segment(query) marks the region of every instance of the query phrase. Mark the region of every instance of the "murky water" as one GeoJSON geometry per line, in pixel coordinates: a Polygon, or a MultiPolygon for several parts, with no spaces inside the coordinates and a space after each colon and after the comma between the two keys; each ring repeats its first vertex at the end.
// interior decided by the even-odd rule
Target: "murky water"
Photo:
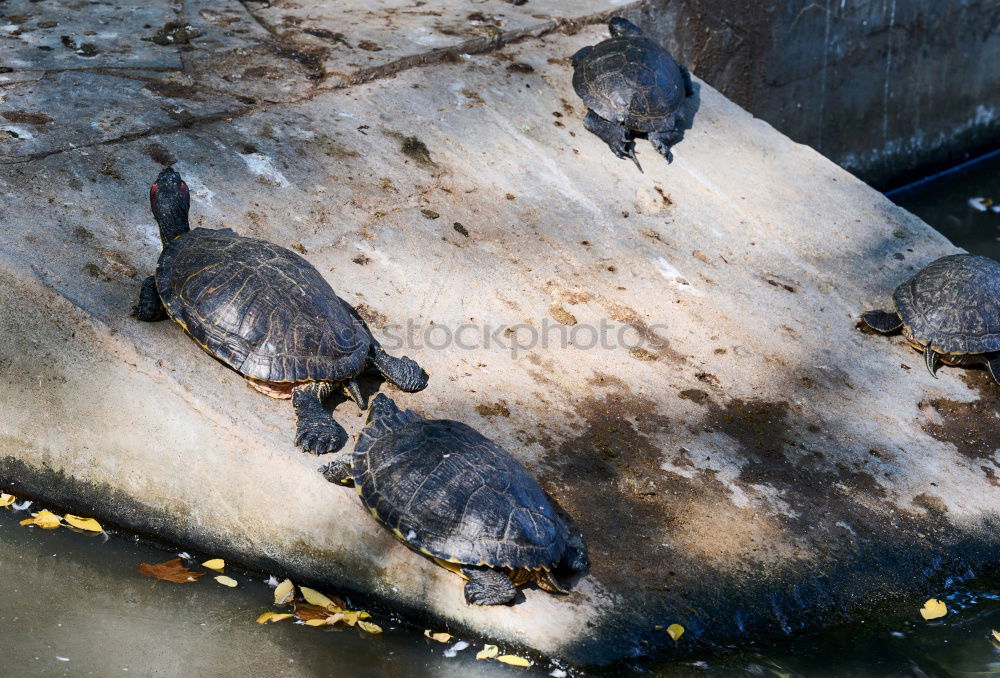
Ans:
{"type": "MultiPolygon", "coordinates": [[[[155,581],[138,573],[138,564],[164,561],[174,555],[124,534],[105,540],[62,529],[47,531],[17,525],[28,514],[0,508],[0,676],[266,676],[437,677],[546,676],[560,667],[546,663],[523,669],[475,659],[476,643],[448,658],[445,653],[459,638],[446,645],[424,638],[419,630],[376,615],[386,632],[373,636],[354,629],[334,630],[311,628],[285,621],[261,626],[254,621],[260,613],[271,610],[272,593],[260,574],[228,571],[240,584],[235,590],[218,585],[208,576],[193,584],[180,585],[155,581]]],[[[647,675],[666,678],[678,676],[933,677],[1000,676],[1000,651],[991,640],[991,630],[1000,628],[1000,572],[950,584],[926,593],[947,601],[949,615],[927,623],[917,614],[922,599],[848,626],[792,638],[760,648],[721,650],[679,662],[641,663],[598,671],[601,676],[647,675]]],[[[891,197],[970,251],[1000,259],[1000,206],[1000,159],[996,158],[975,168],[891,197]]]]}

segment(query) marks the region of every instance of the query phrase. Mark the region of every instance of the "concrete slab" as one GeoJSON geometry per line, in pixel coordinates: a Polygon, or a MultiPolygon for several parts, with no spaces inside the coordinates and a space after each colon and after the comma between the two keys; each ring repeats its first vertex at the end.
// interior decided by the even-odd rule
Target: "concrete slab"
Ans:
{"type": "MultiPolygon", "coordinates": [[[[692,124],[669,166],[639,141],[644,176],[582,128],[582,110],[571,89],[568,55],[605,34],[595,26],[571,36],[554,34],[383,80],[177,129],[152,127],[138,138],[53,152],[0,170],[0,321],[0,365],[9,387],[0,393],[0,484],[258,567],[365,595],[459,629],[587,664],[665,648],[689,651],[704,644],[828,622],[893,594],[914,592],[932,576],[995,562],[998,551],[997,435],[990,426],[999,398],[981,373],[945,368],[934,381],[903,342],[862,334],[853,326],[860,311],[886,304],[892,287],[926,262],[956,249],[928,227],[804,146],[798,146],[700,83],[692,124]],[[225,227],[299,248],[372,323],[390,350],[416,358],[433,377],[425,393],[393,395],[407,408],[469,422],[509,448],[579,522],[590,544],[593,571],[565,598],[530,589],[513,608],[473,609],[463,604],[460,580],[399,545],[369,518],[351,491],[326,484],[313,469],[322,463],[293,449],[291,408],[248,390],[239,377],[205,356],[171,323],[143,325],[127,317],[142,278],[153,268],[159,245],[146,200],[147,186],[165,161],[173,161],[192,187],[194,225],[225,227]],[[674,622],[689,630],[676,646],[656,627],[674,622]],[[99,171],[107,157],[118,176],[99,171]]],[[[348,402],[335,411],[353,436],[362,423],[348,402]]]]}

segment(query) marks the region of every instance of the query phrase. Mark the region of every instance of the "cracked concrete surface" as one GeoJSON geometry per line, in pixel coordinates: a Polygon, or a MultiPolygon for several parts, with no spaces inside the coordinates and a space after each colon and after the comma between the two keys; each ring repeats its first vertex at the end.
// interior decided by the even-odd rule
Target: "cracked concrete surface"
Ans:
{"type": "MultiPolygon", "coordinates": [[[[839,617],[892,594],[913,593],[937,573],[960,573],[997,559],[997,434],[986,425],[995,388],[979,372],[945,368],[934,381],[902,341],[864,335],[854,327],[859,311],[887,304],[893,286],[936,256],[956,251],[941,236],[811,150],[791,142],[702,83],[690,104],[693,122],[669,166],[639,140],[645,176],[585,131],[570,83],[569,54],[604,37],[602,26],[553,31],[476,54],[451,57],[345,88],[332,71],[358,57],[343,44],[322,52],[301,33],[353,29],[346,42],[395,43],[358,61],[355,74],[417,54],[416,29],[455,24],[468,6],[452,2],[437,15],[394,13],[394,21],[366,23],[350,3],[339,16],[325,3],[191,3],[173,9],[93,14],[93,26],[69,4],[3,3],[0,22],[0,77],[0,369],[9,387],[0,394],[0,486],[324,587],[367,595],[397,609],[489,638],[586,663],[787,631],[839,617]],[[127,317],[142,278],[152,271],[160,248],[145,192],[161,166],[172,162],[192,187],[192,225],[230,228],[301,250],[397,354],[414,356],[432,376],[423,394],[392,394],[407,408],[472,424],[510,449],[579,522],[590,544],[593,570],[564,598],[531,588],[510,608],[474,609],[463,604],[461,581],[401,546],[369,519],[353,492],[327,484],[314,470],[323,462],[294,449],[292,408],[249,390],[238,376],[205,356],[173,323],[141,324],[127,317]],[[54,20],[75,42],[93,38],[94,57],[26,53],[23,36],[54,20]],[[202,34],[176,46],[141,41],[172,21],[202,34]],[[689,630],[676,646],[656,628],[674,622],[689,630]],[[137,52],[120,54],[104,32],[128,36],[137,52]]],[[[517,7],[495,0],[474,7],[521,30],[542,2],[517,7]]],[[[353,436],[361,427],[353,404],[339,403],[335,414],[353,436]]],[[[478,27],[435,38],[460,48],[478,27]]],[[[581,7],[580,16],[599,16],[617,5],[597,2],[581,7]]]]}

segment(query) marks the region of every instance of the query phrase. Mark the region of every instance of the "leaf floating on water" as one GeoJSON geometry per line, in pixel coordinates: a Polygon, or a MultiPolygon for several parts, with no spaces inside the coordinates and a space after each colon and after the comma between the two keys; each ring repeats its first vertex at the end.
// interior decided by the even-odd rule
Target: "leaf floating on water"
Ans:
{"type": "Polygon", "coordinates": [[[274,601],[275,605],[282,605],[286,604],[292,600],[294,596],[294,586],[290,579],[286,579],[279,584],[278,584],[274,591],[274,601]]]}
{"type": "Polygon", "coordinates": [[[992,644],[998,649],[1000,649],[1000,631],[992,630],[992,644]]]}
{"type": "Polygon", "coordinates": [[[429,628],[424,631],[424,636],[428,638],[436,641],[442,643],[448,643],[452,639],[452,635],[444,632],[432,633],[429,628]]]}
{"type": "Polygon", "coordinates": [[[292,604],[295,616],[302,621],[306,621],[320,619],[325,619],[330,615],[330,611],[325,608],[313,605],[300,601],[296,601],[292,604]]]}
{"type": "Polygon", "coordinates": [[[256,620],[258,624],[264,624],[270,622],[276,622],[291,618],[295,616],[290,613],[277,613],[268,611],[262,614],[256,620]]]}
{"type": "Polygon", "coordinates": [[[202,566],[210,570],[220,573],[224,571],[225,563],[223,559],[216,558],[203,562],[202,566]]]}
{"type": "Polygon", "coordinates": [[[161,580],[181,584],[194,582],[206,573],[192,571],[185,567],[180,557],[171,560],[156,564],[151,565],[146,563],[141,563],[138,569],[141,574],[161,580]]]}
{"type": "Polygon", "coordinates": [[[368,633],[373,634],[379,634],[383,632],[382,628],[378,625],[371,622],[369,622],[362,620],[357,621],[357,626],[362,630],[368,633]]]}
{"type": "Polygon", "coordinates": [[[496,658],[497,661],[514,666],[523,667],[528,667],[532,664],[529,660],[515,655],[501,655],[496,658]]]}
{"type": "Polygon", "coordinates": [[[220,584],[232,588],[237,587],[238,583],[236,580],[230,577],[222,575],[213,578],[220,584]]]}
{"type": "Polygon", "coordinates": [[[928,599],[920,611],[921,616],[926,620],[931,620],[943,617],[948,613],[945,603],[937,599],[928,599]]]}
{"type": "Polygon", "coordinates": [[[47,510],[43,510],[33,515],[32,518],[22,520],[19,524],[23,526],[30,525],[34,525],[44,529],[55,529],[61,526],[61,521],[59,517],[47,510]]]}
{"type": "Polygon", "coordinates": [[[487,660],[496,658],[499,654],[499,648],[495,645],[486,644],[481,651],[476,654],[476,660],[487,660]]]}
{"type": "Polygon", "coordinates": [[[0,507],[7,507],[12,505],[16,501],[16,497],[13,495],[5,493],[0,493],[0,507]]]}
{"type": "Polygon", "coordinates": [[[99,522],[92,518],[84,518],[66,513],[63,518],[69,525],[78,529],[91,532],[103,532],[103,528],[99,522]]]}
{"type": "Polygon", "coordinates": [[[686,629],[680,624],[675,623],[668,626],[666,630],[667,634],[671,637],[672,640],[676,641],[682,636],[686,629]]]}
{"type": "Polygon", "coordinates": [[[328,625],[327,619],[326,618],[322,619],[311,619],[304,621],[304,624],[308,626],[324,626],[328,625]]]}
{"type": "Polygon", "coordinates": [[[300,587],[300,591],[305,600],[309,603],[326,609],[334,613],[343,611],[346,605],[339,599],[335,600],[313,589],[306,587],[300,587]]]}

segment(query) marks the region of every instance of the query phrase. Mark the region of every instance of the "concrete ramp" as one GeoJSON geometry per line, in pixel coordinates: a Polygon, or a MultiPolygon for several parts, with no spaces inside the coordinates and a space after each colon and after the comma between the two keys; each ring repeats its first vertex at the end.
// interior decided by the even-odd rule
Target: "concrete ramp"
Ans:
{"type": "MultiPolygon", "coordinates": [[[[301,27],[336,33],[338,16],[304,3],[279,31],[271,9],[248,3],[189,3],[182,17],[202,34],[181,45],[142,41],[175,16],[116,16],[115,38],[95,36],[97,55],[46,61],[72,26],[22,33],[0,60],[17,68],[0,76],[0,344],[0,486],[255,567],[372,599],[456,630],[584,663],[784,632],[841,618],[898,593],[923,599],[933,578],[996,562],[1000,547],[996,416],[1000,392],[981,372],[943,367],[935,381],[903,341],[864,334],[854,326],[861,311],[888,305],[893,286],[936,257],[958,251],[937,233],[807,147],[797,145],[699,82],[690,104],[693,121],[669,166],[645,140],[636,144],[645,175],[585,131],[567,57],[606,36],[605,28],[539,18],[539,30],[498,37],[479,53],[450,55],[365,83],[340,88],[329,59],[285,58],[311,46],[301,27]],[[193,189],[192,225],[235,230],[297,249],[365,316],[389,350],[414,357],[432,376],[422,394],[389,393],[405,408],[470,423],[508,448],[578,521],[591,547],[592,572],[561,598],[530,587],[512,607],[477,609],[463,604],[461,580],[406,549],[372,521],[351,490],[331,486],[315,471],[323,462],[294,448],[292,408],[248,389],[241,378],[203,354],[175,323],[141,324],[127,315],[160,250],[146,192],[163,163],[173,163],[193,189]],[[677,644],[658,629],[676,621],[689,630],[677,644]]],[[[408,37],[386,62],[417,54],[419,30],[435,31],[439,17],[406,15],[408,37]]],[[[356,436],[363,419],[346,401],[333,414],[356,436]]],[[[26,3],[21,25],[37,28],[47,6],[26,3]]],[[[482,6],[526,23],[522,9],[497,1],[482,6]]],[[[364,22],[346,39],[353,53],[367,36],[364,22]]],[[[587,18],[618,10],[614,2],[594,2],[587,18]]]]}

